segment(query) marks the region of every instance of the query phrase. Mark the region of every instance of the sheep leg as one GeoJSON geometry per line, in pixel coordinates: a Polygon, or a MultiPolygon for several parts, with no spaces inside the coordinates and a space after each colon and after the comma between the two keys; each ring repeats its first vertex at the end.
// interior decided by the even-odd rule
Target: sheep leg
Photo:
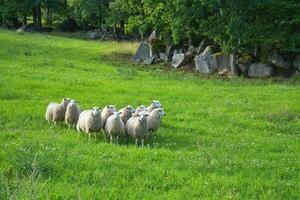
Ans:
{"type": "Polygon", "coordinates": [[[144,147],[144,139],[141,140],[142,144],[142,147],[144,147]]]}
{"type": "Polygon", "coordinates": [[[95,143],[97,140],[97,133],[95,131],[95,143]]]}
{"type": "Polygon", "coordinates": [[[111,134],[110,137],[110,143],[113,144],[113,138],[111,134]]]}
{"type": "Polygon", "coordinates": [[[88,132],[89,136],[88,141],[90,141],[91,134],[92,133],[88,132]]]}
{"type": "Polygon", "coordinates": [[[119,135],[118,137],[117,135],[116,140],[116,144],[118,144],[119,135]]]}
{"type": "Polygon", "coordinates": [[[137,148],[138,144],[138,139],[135,139],[135,145],[137,148]]]}

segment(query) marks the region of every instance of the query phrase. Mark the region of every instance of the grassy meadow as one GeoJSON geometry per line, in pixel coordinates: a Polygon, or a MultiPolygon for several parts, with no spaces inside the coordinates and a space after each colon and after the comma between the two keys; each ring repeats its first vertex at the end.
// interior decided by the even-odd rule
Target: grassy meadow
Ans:
{"type": "Polygon", "coordinates": [[[0,199],[269,199],[300,199],[300,80],[250,79],[224,79],[203,76],[190,72],[174,70],[163,64],[149,67],[136,65],[126,60],[133,54],[138,44],[126,42],[102,42],[86,41],[75,37],[69,38],[65,35],[27,34],[19,35],[13,32],[0,30],[0,199]],[[60,102],[63,97],[70,97],[80,101],[80,106],[87,109],[93,106],[103,107],[108,104],[114,104],[119,108],[129,104],[135,107],[141,104],[148,104],[155,99],[160,100],[167,114],[163,120],[162,126],[144,148],[136,148],[134,143],[115,145],[107,144],[102,136],[97,142],[87,141],[88,137],[83,134],[78,138],[75,130],[68,129],[65,125],[51,126],[44,119],[45,108],[49,102],[60,102]]]}

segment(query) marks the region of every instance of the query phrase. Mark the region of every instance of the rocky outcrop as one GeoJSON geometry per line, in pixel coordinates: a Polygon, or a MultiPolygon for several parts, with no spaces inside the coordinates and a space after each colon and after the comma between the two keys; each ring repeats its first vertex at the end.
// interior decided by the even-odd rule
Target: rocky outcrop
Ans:
{"type": "Polygon", "coordinates": [[[296,70],[300,71],[300,55],[297,55],[293,61],[293,66],[296,70]]]}
{"type": "Polygon", "coordinates": [[[100,29],[94,30],[93,31],[89,31],[87,34],[88,38],[92,39],[93,40],[113,40],[118,39],[117,35],[115,33],[104,28],[100,29]]]}
{"type": "Polygon", "coordinates": [[[178,68],[184,65],[185,65],[186,62],[185,55],[186,54],[180,53],[176,54],[172,57],[172,65],[174,68],[178,68]]]}
{"type": "Polygon", "coordinates": [[[212,49],[209,45],[201,54],[196,56],[194,60],[195,62],[197,72],[198,70],[200,73],[207,74],[212,74],[216,71],[215,66],[215,59],[213,58],[213,54],[212,49]]]}
{"type": "Polygon", "coordinates": [[[284,59],[280,54],[276,53],[274,53],[271,57],[271,61],[274,66],[278,68],[286,69],[290,69],[292,65],[291,61],[288,59],[284,59]]]}
{"type": "Polygon", "coordinates": [[[157,57],[153,56],[149,58],[148,58],[145,60],[143,62],[144,65],[149,65],[154,64],[154,63],[156,59],[156,58],[157,57]]]}
{"type": "Polygon", "coordinates": [[[218,72],[222,71],[222,72],[226,71],[229,72],[230,70],[230,57],[225,55],[221,53],[219,53],[212,55],[213,61],[213,63],[215,68],[218,72]]]}
{"type": "Polygon", "coordinates": [[[274,71],[273,67],[269,64],[261,63],[255,63],[251,65],[250,66],[248,72],[248,76],[251,77],[269,77],[273,76],[274,72],[274,71]]]}
{"type": "Polygon", "coordinates": [[[141,42],[133,58],[133,61],[138,62],[142,62],[149,58],[150,58],[150,48],[148,44],[149,43],[143,42],[141,42]]]}

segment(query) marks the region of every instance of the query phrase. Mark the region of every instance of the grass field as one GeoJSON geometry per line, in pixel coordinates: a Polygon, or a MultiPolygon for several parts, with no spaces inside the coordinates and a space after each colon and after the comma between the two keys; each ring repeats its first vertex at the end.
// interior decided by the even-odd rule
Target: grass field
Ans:
{"type": "Polygon", "coordinates": [[[165,69],[163,65],[151,67],[139,67],[124,61],[136,49],[137,43],[95,42],[52,35],[32,34],[18,35],[12,32],[0,31],[0,199],[300,199],[300,80],[247,80],[242,78],[227,80],[209,78],[191,73],[165,69]],[[78,138],[75,130],[68,130],[65,125],[51,126],[44,119],[45,106],[51,101],[59,101],[65,96],[80,100],[80,106],[84,108],[114,104],[119,108],[128,104],[135,106],[142,104],[149,104],[152,99],[159,99],[163,104],[167,115],[163,120],[163,124],[152,141],[147,141],[145,148],[136,148],[133,143],[126,145],[115,145],[107,144],[102,137],[96,142],[88,142],[84,133],[78,138]]]}

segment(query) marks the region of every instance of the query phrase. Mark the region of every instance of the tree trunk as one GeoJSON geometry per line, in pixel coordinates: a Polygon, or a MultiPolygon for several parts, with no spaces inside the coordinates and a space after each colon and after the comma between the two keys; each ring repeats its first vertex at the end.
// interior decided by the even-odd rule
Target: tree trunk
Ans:
{"type": "Polygon", "coordinates": [[[23,18],[23,25],[27,25],[27,15],[24,15],[23,18]]]}
{"type": "Polygon", "coordinates": [[[120,33],[123,37],[125,34],[125,21],[122,19],[120,22],[120,33]]]}
{"type": "Polygon", "coordinates": [[[37,12],[36,8],[33,8],[32,11],[33,21],[34,27],[36,30],[38,25],[37,24],[37,12]]]}
{"type": "Polygon", "coordinates": [[[52,26],[52,10],[53,9],[49,8],[47,10],[47,24],[48,26],[52,26]]]}
{"type": "Polygon", "coordinates": [[[6,19],[4,13],[2,16],[2,26],[5,30],[6,26],[6,19]]]}
{"type": "Polygon", "coordinates": [[[37,8],[37,20],[38,30],[42,30],[42,22],[41,17],[42,19],[41,5],[39,4],[37,8]]]}

